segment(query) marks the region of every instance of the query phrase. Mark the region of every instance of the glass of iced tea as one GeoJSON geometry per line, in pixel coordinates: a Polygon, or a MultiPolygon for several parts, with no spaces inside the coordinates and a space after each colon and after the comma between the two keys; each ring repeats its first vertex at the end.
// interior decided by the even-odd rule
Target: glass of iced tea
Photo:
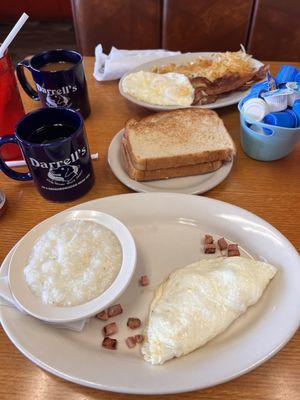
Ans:
{"type": "MultiPolygon", "coordinates": [[[[0,60],[0,136],[2,136],[14,133],[14,129],[17,122],[24,114],[24,110],[18,89],[14,72],[14,69],[11,60],[7,51],[6,51],[4,55],[0,60]]],[[[7,144],[1,148],[1,155],[3,159],[8,160],[18,159],[22,157],[19,147],[15,144],[7,144]]]]}

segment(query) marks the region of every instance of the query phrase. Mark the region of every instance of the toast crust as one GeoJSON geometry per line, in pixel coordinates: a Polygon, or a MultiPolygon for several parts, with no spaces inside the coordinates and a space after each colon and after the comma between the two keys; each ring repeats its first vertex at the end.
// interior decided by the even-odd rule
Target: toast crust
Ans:
{"type": "Polygon", "coordinates": [[[235,146],[222,121],[214,111],[207,109],[181,109],[173,111],[157,113],[144,118],[139,121],[132,119],[126,122],[124,136],[133,167],[138,170],[146,171],[169,168],[175,168],[216,161],[228,161],[232,159],[236,152],[235,146]],[[134,139],[132,139],[132,134],[141,137],[145,131],[155,129],[167,142],[172,143],[172,139],[176,142],[181,141],[184,146],[189,139],[188,128],[184,127],[191,121],[199,124],[201,120],[210,121],[212,126],[211,130],[213,135],[214,129],[221,131],[225,138],[227,143],[216,150],[211,150],[194,152],[190,151],[183,154],[169,155],[161,155],[149,157],[141,157],[135,150],[134,139]],[[172,136],[172,129],[176,130],[177,135],[172,136]]]}
{"type": "Polygon", "coordinates": [[[220,161],[209,162],[181,167],[179,168],[173,168],[175,167],[145,171],[136,169],[133,164],[126,143],[126,141],[122,141],[121,147],[123,160],[125,168],[129,176],[133,179],[137,181],[147,181],[167,179],[178,177],[190,176],[203,174],[215,171],[221,167],[223,163],[220,161]]]}

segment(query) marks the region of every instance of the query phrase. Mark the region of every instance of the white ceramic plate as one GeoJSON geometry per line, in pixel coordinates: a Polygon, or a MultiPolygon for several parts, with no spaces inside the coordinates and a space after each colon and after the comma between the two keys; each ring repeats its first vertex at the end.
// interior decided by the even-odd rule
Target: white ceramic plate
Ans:
{"type": "MultiPolygon", "coordinates": [[[[92,318],[82,333],[52,327],[32,317],[21,314],[16,309],[0,305],[0,316],[3,327],[14,344],[31,360],[48,371],[65,379],[87,386],[111,391],[140,394],[153,394],[174,393],[195,390],[225,382],[251,370],[275,354],[292,336],[298,327],[300,318],[300,297],[299,293],[300,265],[299,255],[289,241],[267,222],[244,210],[226,203],[202,197],[168,193],[136,193],[103,198],[76,206],[77,210],[94,210],[108,213],[119,219],[129,228],[135,239],[137,250],[137,267],[129,287],[119,300],[125,312],[116,318],[120,331],[115,337],[120,339],[118,351],[111,351],[101,348],[101,328],[105,323],[92,318]],[[145,321],[148,306],[153,294],[153,289],[174,269],[203,258],[201,239],[203,233],[222,235],[239,244],[252,256],[264,259],[277,266],[279,270],[259,302],[238,319],[224,332],[203,347],[184,357],[172,360],[161,366],[153,366],[143,360],[137,348],[129,350],[123,340],[133,333],[125,326],[128,316],[138,317],[145,321]],[[149,275],[151,286],[143,288],[138,285],[138,278],[143,274],[149,275]]],[[[1,275],[7,274],[8,256],[1,270],[1,275]]]]}
{"type": "MultiPolygon", "coordinates": [[[[133,103],[151,110],[158,111],[166,111],[180,108],[184,107],[176,106],[161,106],[144,102],[139,100],[128,94],[123,91],[122,83],[125,78],[128,74],[140,71],[151,71],[154,66],[158,66],[167,64],[171,63],[180,64],[186,63],[194,60],[199,57],[208,57],[215,53],[209,52],[199,52],[197,53],[189,53],[173,56],[158,59],[141,65],[134,69],[130,71],[122,77],[119,83],[119,90],[122,96],[133,103]]],[[[227,106],[238,103],[247,93],[247,91],[234,91],[226,94],[220,95],[216,102],[210,104],[199,106],[192,106],[192,108],[206,108],[213,109],[227,106]]],[[[253,66],[257,68],[257,69],[264,65],[256,59],[252,59],[253,66]]]]}
{"type": "Polygon", "coordinates": [[[10,260],[8,279],[11,292],[18,305],[29,314],[45,321],[59,323],[79,320],[94,315],[108,306],[125,291],[133,275],[136,263],[136,249],[133,237],[127,228],[118,220],[110,215],[92,210],[79,210],[61,213],[44,221],[28,232],[19,242],[10,260]],[[121,244],[122,252],[122,262],[119,273],[109,288],[100,295],[86,303],[80,305],[68,307],[61,307],[45,304],[36,297],[30,289],[25,279],[23,270],[31,253],[34,243],[47,231],[54,225],[72,220],[79,220],[92,221],[100,224],[111,230],[116,236],[121,244]]]}
{"type": "Polygon", "coordinates": [[[121,141],[124,130],[123,129],[114,136],[108,150],[108,161],[112,171],[117,178],[126,186],[138,192],[168,192],[190,194],[201,194],[213,188],[222,182],[227,177],[231,170],[233,165],[233,160],[229,162],[224,163],[222,167],[215,171],[210,173],[200,175],[176,178],[169,179],[140,182],[134,180],[129,177],[124,166],[121,149],[121,141]]]}

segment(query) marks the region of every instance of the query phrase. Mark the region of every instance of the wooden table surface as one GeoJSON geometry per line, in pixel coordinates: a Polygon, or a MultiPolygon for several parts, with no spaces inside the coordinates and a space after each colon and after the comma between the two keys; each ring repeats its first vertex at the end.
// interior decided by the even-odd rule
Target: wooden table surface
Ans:
{"type": "MultiPolygon", "coordinates": [[[[132,192],[114,177],[107,163],[107,150],[113,136],[123,127],[126,120],[132,117],[139,118],[148,115],[148,111],[128,103],[119,95],[117,81],[100,83],[92,77],[94,57],[85,58],[85,66],[92,112],[85,123],[91,150],[100,154],[100,159],[94,162],[96,182],[91,191],[79,200],[68,203],[51,203],[39,196],[32,183],[13,181],[0,173],[0,187],[7,195],[8,203],[6,211],[0,219],[0,232],[1,236],[0,257],[1,262],[10,249],[25,233],[41,221],[71,206],[96,198],[132,192]]],[[[232,171],[228,178],[218,186],[204,195],[208,197],[225,201],[244,208],[260,216],[277,228],[300,250],[300,143],[289,157],[273,162],[261,162],[251,159],[244,154],[240,146],[240,133],[239,116],[236,105],[217,110],[237,145],[238,155],[232,171]]],[[[224,400],[251,399],[274,400],[300,400],[300,335],[299,331],[288,344],[274,357],[253,371],[230,382],[201,391],[163,397],[167,399],[213,399],[224,400]]],[[[119,394],[99,391],[70,383],[49,374],[36,366],[24,357],[13,345],[1,328],[0,330],[0,399],[5,400],[61,399],[72,400],[95,399],[126,400],[137,396],[119,394]]],[[[38,107],[37,103],[29,99],[21,90],[26,112],[38,107]]],[[[276,62],[271,64],[271,71],[276,72],[281,64],[276,62]]],[[[163,396],[152,396],[157,399],[163,396]]]]}

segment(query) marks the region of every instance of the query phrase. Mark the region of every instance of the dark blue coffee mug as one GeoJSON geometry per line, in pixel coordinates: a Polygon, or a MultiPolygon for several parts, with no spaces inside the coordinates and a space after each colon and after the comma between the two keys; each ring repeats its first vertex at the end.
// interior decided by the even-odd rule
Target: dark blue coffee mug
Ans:
{"type": "Polygon", "coordinates": [[[23,181],[32,180],[42,196],[48,200],[61,202],[74,200],[89,191],[94,183],[94,176],[88,143],[81,114],[71,109],[57,108],[42,108],[27,114],[16,124],[15,135],[7,135],[0,138],[0,147],[5,144],[16,143],[20,146],[25,160],[30,171],[26,173],[17,172],[8,167],[0,156],[0,169],[10,178],[23,181]]]}
{"type": "Polygon", "coordinates": [[[16,70],[18,78],[25,92],[34,100],[40,100],[43,107],[64,107],[73,109],[80,112],[85,119],[90,113],[90,109],[86,81],[84,72],[82,56],[78,53],[73,51],[59,49],[57,50],[46,51],[34,56],[30,59],[26,59],[18,63],[16,70]],[[26,79],[24,72],[24,66],[31,72],[37,90],[33,89],[26,79]]]}

